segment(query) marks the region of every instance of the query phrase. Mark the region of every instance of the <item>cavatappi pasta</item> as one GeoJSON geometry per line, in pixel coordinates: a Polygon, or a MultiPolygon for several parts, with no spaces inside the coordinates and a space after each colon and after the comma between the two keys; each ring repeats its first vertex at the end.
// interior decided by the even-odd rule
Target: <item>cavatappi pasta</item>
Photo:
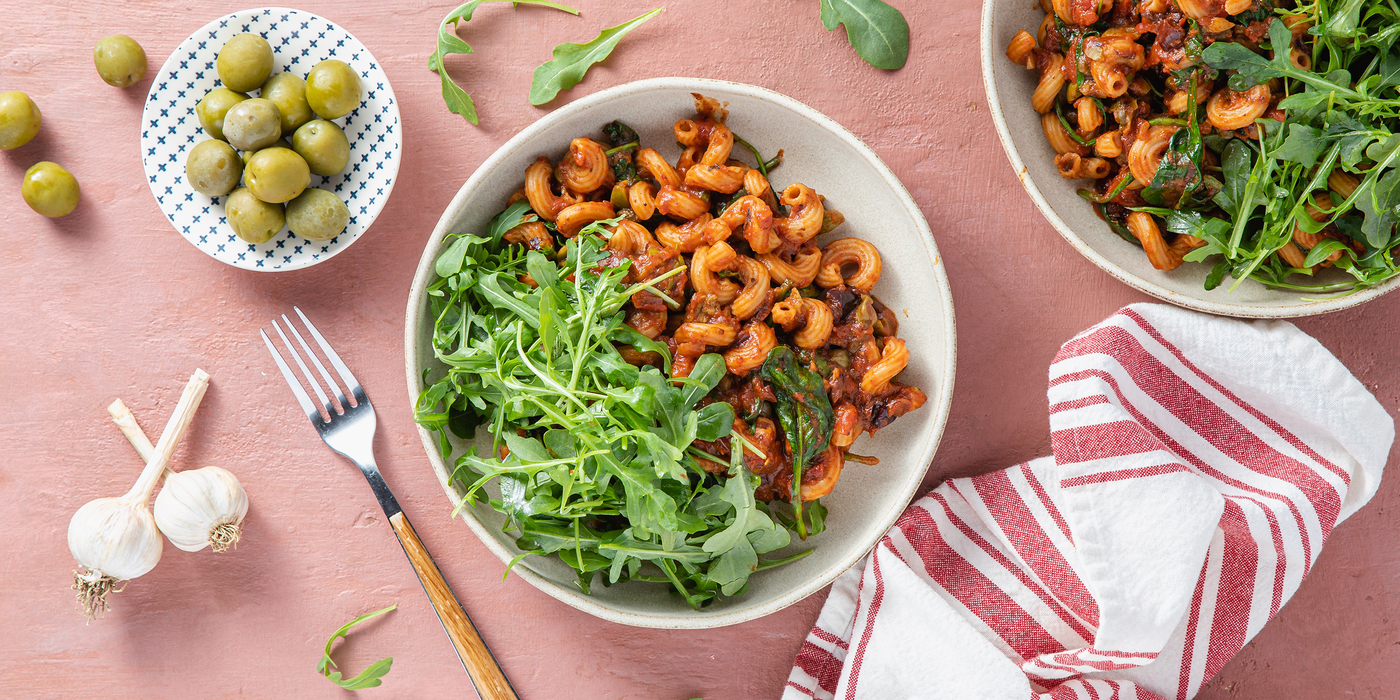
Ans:
{"type": "MultiPolygon", "coordinates": [[[[782,158],[756,169],[734,157],[735,137],[726,124],[727,110],[714,100],[695,95],[697,116],[674,123],[674,139],[684,150],[675,164],[639,142],[606,145],[585,136],[572,140],[567,155],[555,165],[542,156],[524,172],[525,185],[510,201],[527,200],[535,215],[506,232],[504,240],[535,250],[562,250],[551,237],[572,238],[592,222],[607,221],[604,267],[628,266],[625,285],[663,280],[650,289],[636,293],[625,306],[625,323],[646,338],[664,343],[671,356],[671,376],[686,377],[703,353],[720,353],[728,373],[701,403],[729,402],[735,410],[735,431],[755,448],[744,447],[743,462],[761,481],[755,495],[762,500],[788,500],[792,484],[791,451],[773,412],[774,392],[756,373],[771,351],[783,344],[794,349],[801,364],[822,374],[836,423],[830,445],[802,472],[800,493],[805,502],[830,493],[846,460],[875,461],[847,454],[858,433],[873,433],[926,402],[921,390],[896,381],[910,359],[895,315],[871,293],[881,276],[881,254],[868,242],[850,236],[820,242],[845,219],[809,186],[796,182],[776,189],[766,175],[782,158]]],[[[694,444],[715,459],[701,461],[707,471],[725,472],[733,447],[728,438],[694,444]]],[[[619,353],[631,364],[662,366],[660,354],[620,345],[619,353]]]]}
{"type": "Polygon", "coordinates": [[[1039,0],[1045,16],[1038,26],[1018,32],[1007,44],[1006,58],[1038,76],[1030,98],[1061,177],[1094,183],[1080,192],[1117,234],[1140,245],[1156,270],[1174,270],[1188,258],[1216,264],[1205,284],[1211,289],[1225,277],[1255,279],[1273,287],[1315,291],[1352,291],[1400,275],[1394,256],[1396,217],[1376,213],[1397,203],[1382,179],[1387,168],[1398,164],[1386,142],[1400,129],[1396,82],[1386,71],[1397,59],[1390,36],[1400,20],[1400,6],[1375,0],[1039,0]],[[1336,265],[1357,279],[1306,285],[1288,279],[1336,265]]]}

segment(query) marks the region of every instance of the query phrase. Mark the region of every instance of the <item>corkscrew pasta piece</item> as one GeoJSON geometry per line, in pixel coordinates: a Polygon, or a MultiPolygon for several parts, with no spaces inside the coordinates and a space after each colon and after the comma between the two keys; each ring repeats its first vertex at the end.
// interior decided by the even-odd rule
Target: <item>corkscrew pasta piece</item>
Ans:
{"type": "Polygon", "coordinates": [[[705,165],[723,165],[728,161],[734,145],[734,139],[732,131],[723,124],[714,124],[710,129],[705,152],[699,163],[705,165]]]}
{"type": "Polygon", "coordinates": [[[822,251],[809,243],[798,251],[789,262],[776,253],[759,254],[759,260],[767,268],[773,282],[779,284],[789,283],[798,288],[809,286],[818,274],[822,261],[822,251]]]}
{"type": "Polygon", "coordinates": [[[824,288],[830,288],[843,284],[867,292],[871,291],[880,278],[882,267],[881,257],[877,249],[870,243],[861,239],[848,237],[829,242],[823,249],[818,273],[815,277],[816,284],[824,288]],[[852,274],[843,277],[842,269],[850,265],[856,265],[856,270],[852,274]]]}
{"type": "Polygon", "coordinates": [[[1170,126],[1153,126],[1143,135],[1139,135],[1129,148],[1128,165],[1137,186],[1143,186],[1152,182],[1163,156],[1169,148],[1169,142],[1178,127],[1170,126]]]}
{"type": "Polygon", "coordinates": [[[821,301],[802,296],[794,289],[788,298],[774,304],[772,310],[772,319],[790,333],[800,326],[802,328],[793,334],[793,341],[800,348],[814,350],[825,345],[832,331],[834,318],[830,307],[821,301]]]}
{"type": "Polygon", "coordinates": [[[1284,244],[1277,252],[1279,256],[1291,267],[1301,269],[1305,268],[1306,256],[1292,240],[1284,244]]]}
{"type": "Polygon", "coordinates": [[[1328,177],[1328,188],[1341,195],[1343,199],[1350,198],[1360,184],[1359,179],[1352,175],[1340,170],[1334,170],[1328,177]]]}
{"type": "Polygon", "coordinates": [[[677,143],[686,147],[701,145],[705,143],[708,137],[706,133],[702,133],[702,128],[696,121],[688,119],[682,119],[674,123],[673,130],[674,136],[677,143]]]}
{"type": "Polygon", "coordinates": [[[632,184],[627,191],[628,204],[640,221],[650,220],[656,211],[655,199],[656,189],[651,183],[643,181],[632,184]]]}
{"type": "Polygon", "coordinates": [[[1083,153],[1086,149],[1076,141],[1064,127],[1056,114],[1048,113],[1041,116],[1041,122],[1047,141],[1057,154],[1072,153],[1083,153]]]}
{"type": "Polygon", "coordinates": [[[559,233],[567,238],[572,238],[585,226],[596,221],[610,219],[616,215],[610,202],[596,202],[586,201],[573,204],[560,211],[555,221],[559,233]]]}
{"type": "Polygon", "coordinates": [[[645,310],[633,308],[628,308],[624,323],[636,330],[647,338],[655,340],[664,332],[669,314],[663,310],[645,310]]]}
{"type": "Polygon", "coordinates": [[[769,253],[781,243],[774,228],[775,223],[771,208],[759,198],[751,194],[738,199],[722,212],[720,220],[732,230],[743,227],[742,235],[754,252],[760,254],[769,253]]]}
{"type": "Polygon", "coordinates": [[[674,338],[680,343],[689,343],[720,347],[728,346],[736,340],[737,331],[733,326],[716,323],[685,322],[674,332],[674,338]]]}
{"type": "Polygon", "coordinates": [[[710,258],[716,247],[702,246],[695,250],[690,262],[689,271],[692,285],[697,294],[712,295],[723,304],[730,304],[737,298],[740,290],[739,286],[730,280],[717,277],[713,271],[724,269],[733,262],[734,254],[733,249],[725,243],[716,244],[728,249],[729,261],[717,260],[712,264],[710,258]]]}
{"type": "Polygon", "coordinates": [[[1130,80],[1129,76],[1142,68],[1146,61],[1143,47],[1137,43],[1135,34],[1115,33],[1111,35],[1106,31],[1104,35],[1085,38],[1083,44],[1088,66],[1087,72],[1094,84],[1083,87],[1084,93],[1103,98],[1117,98],[1128,92],[1130,80]]]}
{"type": "Polygon", "coordinates": [[[845,454],[841,447],[830,445],[814,459],[814,466],[819,465],[823,468],[822,477],[818,480],[810,482],[804,480],[800,487],[800,496],[803,501],[812,501],[830,494],[837,482],[844,464],[845,454]]]}
{"type": "Polygon", "coordinates": [[[525,195],[537,215],[543,220],[553,222],[561,211],[576,202],[571,198],[555,195],[551,185],[552,168],[547,159],[540,157],[526,171],[525,195]]]}
{"type": "Polygon", "coordinates": [[[685,253],[694,253],[704,242],[704,230],[711,220],[710,214],[704,212],[682,225],[678,225],[670,221],[664,221],[657,226],[655,234],[660,243],[666,247],[685,253]]]}
{"type": "Polygon", "coordinates": [[[891,382],[907,365],[909,358],[909,353],[904,340],[892,337],[885,339],[879,360],[868,367],[861,379],[860,389],[869,394],[879,394],[885,392],[889,387],[891,382]]]}
{"type": "Polygon", "coordinates": [[[790,208],[790,215],[785,218],[775,219],[774,228],[779,236],[790,242],[797,244],[804,243],[814,237],[820,232],[824,217],[824,207],[820,198],[811,188],[796,182],[784,189],[779,200],[781,204],[790,208]]]}
{"type": "Polygon", "coordinates": [[[1244,92],[1237,92],[1227,87],[1216,92],[1206,104],[1206,118],[1216,129],[1229,130],[1240,129],[1253,125],[1256,119],[1260,118],[1269,107],[1271,93],[1267,83],[1261,83],[1244,92]]]}
{"type": "Polygon", "coordinates": [[[1012,39],[1007,48],[1006,57],[1014,63],[1023,65],[1028,69],[1035,69],[1033,52],[1037,45],[1036,38],[1027,31],[1021,29],[1012,39]]]}
{"type": "Polygon", "coordinates": [[[745,172],[744,179],[744,188],[748,196],[752,196],[760,199],[766,194],[771,194],[771,187],[767,178],[758,169],[750,169],[745,172]]]}
{"type": "Polygon", "coordinates": [[[635,222],[624,219],[616,224],[605,248],[622,253],[626,255],[645,253],[658,246],[657,242],[646,228],[635,222]]]}
{"type": "Polygon", "coordinates": [[[682,185],[682,179],[673,166],[655,150],[651,148],[644,148],[639,151],[634,158],[634,163],[639,171],[653,178],[658,186],[662,188],[670,187],[674,188],[682,185]]]}
{"type": "MultiPolygon", "coordinates": [[[[1291,242],[1305,250],[1312,250],[1325,239],[1334,237],[1323,232],[1309,232],[1304,230],[1301,225],[1295,223],[1291,242]]],[[[1318,207],[1310,203],[1305,204],[1304,208],[1307,215],[1315,222],[1321,223],[1330,217],[1318,208],[1331,209],[1335,206],[1329,194],[1320,194],[1313,198],[1318,207]]],[[[1337,250],[1326,258],[1326,263],[1334,263],[1341,258],[1342,250],[1337,250]]],[[[1297,267],[1304,267],[1301,265],[1293,265],[1297,267]]]]}
{"type": "Polygon", "coordinates": [[[728,372],[741,377],[758,368],[765,360],[769,352],[777,346],[777,338],[772,328],[762,320],[754,320],[743,325],[732,345],[722,353],[728,372]]]}
{"type": "Polygon", "coordinates": [[[742,291],[732,300],[731,311],[735,318],[746,320],[758,313],[771,299],[771,279],[767,267],[758,261],[748,256],[737,256],[735,263],[742,285],[742,291]]]}
{"type": "Polygon", "coordinates": [[[747,168],[741,166],[709,165],[702,163],[697,163],[685,171],[684,181],[686,185],[694,188],[730,194],[737,192],[744,184],[744,179],[747,168]]]}
{"type": "Polygon", "coordinates": [[[861,430],[861,423],[858,409],[851,402],[842,400],[834,408],[834,426],[830,444],[844,448],[851,445],[859,434],[861,430]]]}
{"type": "Polygon", "coordinates": [[[1098,130],[1104,123],[1104,116],[1098,102],[1092,98],[1082,97],[1075,101],[1077,127],[1081,136],[1086,138],[1098,130]]]}
{"type": "Polygon", "coordinates": [[[1121,155],[1123,151],[1123,144],[1121,132],[1117,131],[1112,131],[1099,135],[1096,139],[1094,145],[1094,152],[1096,156],[1108,159],[1114,159],[1121,155]]]}
{"type": "Polygon", "coordinates": [[[507,243],[524,245],[528,250],[552,250],[554,243],[553,238],[546,227],[538,220],[520,224],[510,229],[503,234],[503,238],[507,243]]]}
{"type": "Polygon", "coordinates": [[[1228,30],[1233,26],[1232,22],[1225,18],[1226,12],[1225,4],[1217,0],[1177,0],[1177,4],[1184,14],[1200,23],[1205,30],[1212,33],[1219,33],[1228,30]]]}
{"type": "Polygon", "coordinates": [[[1108,176],[1110,168],[1109,163],[1102,158],[1092,157],[1085,158],[1076,153],[1067,153],[1056,156],[1054,162],[1061,177],[1068,179],[1078,179],[1087,178],[1100,179],[1108,176]]]}
{"type": "Polygon", "coordinates": [[[1065,78],[1061,71],[1061,67],[1064,61],[1064,56],[1059,54],[1052,54],[1042,62],[1040,80],[1032,94],[1031,101],[1033,109],[1043,115],[1053,111],[1055,102],[1065,85],[1065,78]]]}
{"type": "Polygon", "coordinates": [[[1161,234],[1160,230],[1152,216],[1144,212],[1132,212],[1127,217],[1127,227],[1131,234],[1141,243],[1148,258],[1155,269],[1166,271],[1175,269],[1181,265],[1183,261],[1181,257],[1173,255],[1161,234]]]}
{"type": "Polygon", "coordinates": [[[560,165],[559,170],[562,184],[574,193],[585,194],[594,191],[603,185],[609,173],[607,158],[602,145],[587,138],[576,138],[570,144],[569,154],[560,165]]]}
{"type": "Polygon", "coordinates": [[[707,213],[709,209],[709,202],[704,198],[689,191],[667,185],[662,187],[655,199],[656,210],[662,214],[676,219],[688,221],[707,213]]]}

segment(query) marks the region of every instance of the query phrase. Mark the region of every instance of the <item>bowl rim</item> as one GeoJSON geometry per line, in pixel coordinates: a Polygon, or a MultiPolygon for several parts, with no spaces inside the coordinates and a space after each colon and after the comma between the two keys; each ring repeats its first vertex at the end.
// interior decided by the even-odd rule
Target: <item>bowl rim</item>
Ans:
{"type": "Polygon", "coordinates": [[[980,33],[980,47],[983,84],[992,118],[1003,149],[1018,179],[1040,212],[1064,239],[1085,257],[1107,273],[1128,285],[1159,299],[1183,307],[1213,314],[1247,318],[1290,318],[1328,313],[1345,309],[1370,301],[1400,286],[1400,277],[1346,296],[1307,302],[1300,297],[1298,303],[1275,306],[1262,306],[1245,303],[1234,303],[1203,299],[1184,294],[1138,276],[1120,266],[1098,252],[1083,239],[1056,213],[1030,175],[1011,137],[995,83],[994,72],[997,59],[1006,60],[992,41],[997,5],[1007,0],[983,0],[980,33]]]}
{"type": "MultiPolygon", "coordinates": [[[[176,232],[202,253],[217,261],[237,269],[260,273],[281,273],[302,270],[325,262],[335,257],[365,236],[387,204],[399,179],[398,175],[403,155],[403,120],[398,100],[383,64],[362,40],[339,23],[309,10],[273,5],[236,10],[217,15],[179,42],[153,76],[143,102],[142,123],[150,119],[147,112],[154,109],[151,96],[158,83],[156,79],[166,72],[167,67],[177,62],[177,56],[184,47],[202,33],[224,20],[241,15],[286,13],[293,12],[313,17],[334,27],[362,46],[368,59],[383,77],[383,90],[387,95],[392,113],[398,122],[398,127],[391,132],[391,142],[397,146],[389,150],[385,161],[391,165],[380,175],[375,170],[367,178],[374,182],[387,176],[389,180],[382,196],[367,214],[368,221],[358,236],[321,257],[293,267],[268,268],[244,265],[220,259],[202,247],[175,223],[173,216],[157,200],[157,208],[176,232]]],[[[144,176],[154,200],[158,195],[146,164],[146,139],[138,139],[144,176]]]]}
{"type": "MultiPolygon", "coordinates": [[[[632,93],[653,91],[698,92],[721,90],[775,103],[814,121],[853,148],[870,163],[912,217],[932,264],[933,279],[925,282],[937,284],[942,293],[945,323],[940,331],[947,345],[945,365],[931,368],[938,380],[931,440],[917,459],[924,467],[913,471],[898,488],[902,496],[878,515],[878,536],[836,562],[821,574],[763,604],[737,607],[719,612],[666,616],[617,610],[599,600],[551,581],[525,566],[516,566],[512,571],[544,593],[572,607],[605,620],[630,626],[669,629],[706,629],[737,624],[775,613],[821,590],[867,555],[906,509],[926,474],[943,435],[951,407],[956,360],[956,336],[952,295],[943,262],[923,213],[909,192],[879,156],[848,129],[813,108],[787,96],[765,88],[736,82],[703,78],[661,77],[629,82],[581,98],[543,116],[510,139],[478,166],[445,209],[426,244],[414,277],[407,304],[405,328],[405,362],[410,404],[417,402],[422,369],[417,365],[417,333],[425,290],[433,273],[433,264],[449,224],[449,214],[456,211],[502,161],[528,145],[541,132],[592,107],[632,93]]],[[[426,453],[450,502],[456,497],[433,434],[415,423],[426,453]]],[[[513,555],[496,540],[490,529],[464,509],[462,518],[488,549],[504,562],[509,562],[513,555]]]]}

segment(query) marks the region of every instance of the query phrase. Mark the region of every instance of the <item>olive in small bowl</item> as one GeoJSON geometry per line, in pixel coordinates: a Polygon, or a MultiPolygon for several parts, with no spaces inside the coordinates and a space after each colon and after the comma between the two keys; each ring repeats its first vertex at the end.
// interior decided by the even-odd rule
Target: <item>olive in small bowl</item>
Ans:
{"type": "Polygon", "coordinates": [[[247,188],[238,188],[231,193],[225,203],[225,214],[230,226],[239,238],[249,243],[264,243],[278,234],[285,225],[285,216],[284,207],[280,204],[269,203],[259,199],[247,188]]]}
{"type": "Polygon", "coordinates": [[[361,102],[362,87],[358,74],[345,62],[333,59],[327,59],[322,61],[312,68],[306,79],[306,96],[311,109],[320,117],[327,120],[339,118],[354,110],[361,102]]]}
{"type": "Polygon", "coordinates": [[[347,226],[350,216],[348,207],[338,196],[326,190],[311,188],[286,204],[286,223],[294,234],[312,241],[324,241],[329,240],[340,234],[347,226]]]}
{"type": "Polygon", "coordinates": [[[126,35],[116,34],[105,37],[97,42],[94,48],[94,62],[101,79],[111,86],[125,88],[141,80],[147,71],[147,59],[143,48],[135,41],[126,35]]]}
{"type": "Polygon", "coordinates": [[[263,37],[247,33],[234,36],[221,49],[216,60],[217,73],[224,86],[236,92],[247,92],[261,86],[271,74],[274,56],[271,46],[263,37]]]}
{"type": "Polygon", "coordinates": [[[13,150],[30,141],[40,130],[42,118],[39,108],[25,93],[18,91],[0,92],[0,150],[13,150]]]}
{"type": "Polygon", "coordinates": [[[300,77],[288,72],[276,73],[263,85],[260,96],[271,101],[278,107],[281,117],[281,129],[286,134],[290,134],[304,124],[312,120],[315,116],[308,104],[306,97],[305,83],[300,77]]]}
{"type": "Polygon", "coordinates": [[[222,141],[212,139],[201,142],[191,149],[186,161],[186,178],[191,187],[202,194],[212,197],[218,197],[229,193],[237,187],[244,168],[244,164],[238,153],[228,144],[222,141]]]}
{"type": "Polygon", "coordinates": [[[294,150],[305,159],[313,173],[325,177],[333,176],[342,172],[348,164],[349,152],[349,142],[342,129],[333,122],[317,119],[307,123],[293,133],[292,142],[294,150]]]}
{"type": "Polygon", "coordinates": [[[280,146],[258,150],[249,160],[245,169],[244,176],[247,188],[258,198],[268,203],[280,203],[289,201],[302,193],[310,183],[310,172],[306,161],[294,151],[280,146]]]}
{"type": "Polygon", "coordinates": [[[282,136],[280,111],[272,101],[262,98],[252,98],[237,103],[229,109],[224,119],[222,132],[228,143],[239,150],[254,151],[270,146],[278,141],[282,136]]]}
{"type": "Polygon", "coordinates": [[[221,87],[210,91],[197,105],[196,112],[199,121],[202,127],[212,138],[225,140],[223,128],[228,111],[237,104],[248,99],[248,95],[232,91],[226,88],[221,87]]]}
{"type": "Polygon", "coordinates": [[[47,161],[41,161],[30,167],[26,172],[23,178],[21,195],[25,202],[36,212],[46,217],[57,218],[68,214],[78,205],[80,198],[80,190],[78,182],[70,172],[58,164],[47,161]]]}

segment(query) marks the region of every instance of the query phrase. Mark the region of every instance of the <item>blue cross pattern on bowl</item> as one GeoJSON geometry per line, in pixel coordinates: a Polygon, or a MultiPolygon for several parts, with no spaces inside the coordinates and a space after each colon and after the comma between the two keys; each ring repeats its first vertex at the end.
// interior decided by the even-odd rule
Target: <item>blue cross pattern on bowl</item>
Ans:
{"type": "Polygon", "coordinates": [[[152,82],[143,110],[141,138],[142,160],[150,188],[158,204],[175,229],[200,250],[222,262],[244,269],[263,271],[286,271],[310,266],[336,255],[360,237],[380,212],[392,190],[400,164],[402,140],[399,109],[385,73],[368,49],[343,28],[317,15],[293,9],[261,8],[236,12],[210,22],[185,40],[168,58],[152,82]],[[218,52],[229,39],[247,32],[267,38],[275,53],[273,73],[288,71],[304,79],[314,64],[333,57],[350,65],[360,75],[364,97],[359,107],[336,122],[342,127],[350,143],[349,163],[344,173],[324,178],[312,173],[310,186],[332,191],[347,204],[351,216],[345,230],[330,241],[313,242],[295,235],[285,228],[269,241],[253,245],[236,237],[226,220],[223,206],[226,196],[212,198],[194,191],[185,178],[185,161],[191,148],[210,137],[201,128],[196,113],[197,103],[211,90],[220,86],[215,65],[218,52]]]}

